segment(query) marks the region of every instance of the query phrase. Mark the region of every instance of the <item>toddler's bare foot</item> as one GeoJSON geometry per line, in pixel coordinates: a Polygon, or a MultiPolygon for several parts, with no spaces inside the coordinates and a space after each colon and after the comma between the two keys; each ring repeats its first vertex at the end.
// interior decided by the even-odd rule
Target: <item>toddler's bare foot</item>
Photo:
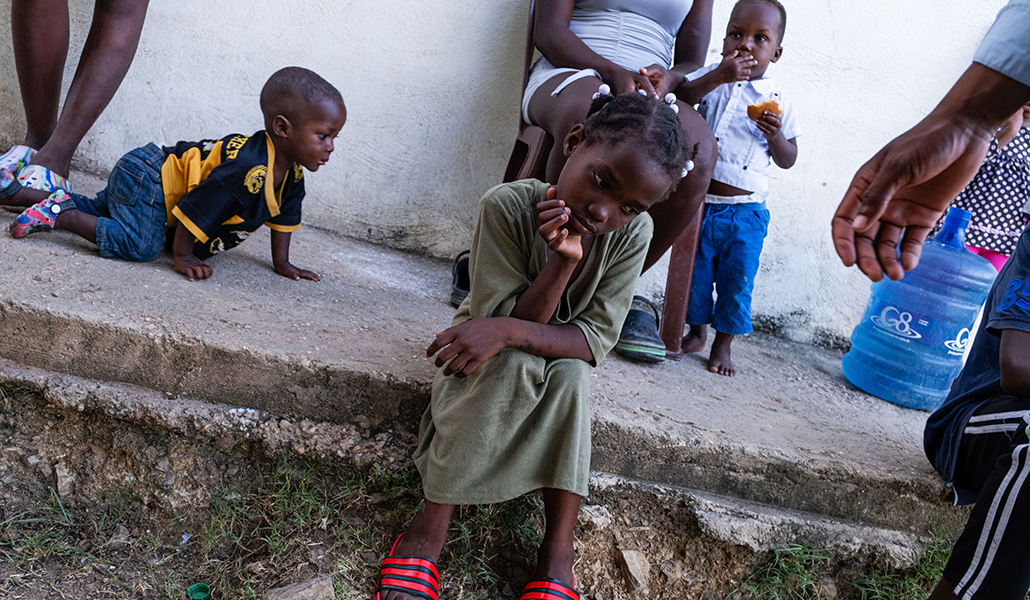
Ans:
{"type": "Polygon", "coordinates": [[[726,376],[734,376],[736,372],[735,368],[731,360],[730,347],[734,336],[730,334],[725,334],[718,331],[714,339],[708,364],[709,371],[715,373],[726,376]]]}
{"type": "Polygon", "coordinates": [[[684,353],[694,353],[702,350],[706,344],[707,334],[707,325],[692,325],[689,329],[688,333],[682,340],[681,348],[684,353]]]}

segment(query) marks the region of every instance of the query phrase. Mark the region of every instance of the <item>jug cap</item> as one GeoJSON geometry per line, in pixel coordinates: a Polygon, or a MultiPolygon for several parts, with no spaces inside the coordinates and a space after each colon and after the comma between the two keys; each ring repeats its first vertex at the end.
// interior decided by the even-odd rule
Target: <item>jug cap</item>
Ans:
{"type": "Polygon", "coordinates": [[[950,207],[945,217],[943,226],[933,239],[942,245],[965,248],[965,232],[971,218],[971,213],[963,209],[955,207],[950,207]]]}

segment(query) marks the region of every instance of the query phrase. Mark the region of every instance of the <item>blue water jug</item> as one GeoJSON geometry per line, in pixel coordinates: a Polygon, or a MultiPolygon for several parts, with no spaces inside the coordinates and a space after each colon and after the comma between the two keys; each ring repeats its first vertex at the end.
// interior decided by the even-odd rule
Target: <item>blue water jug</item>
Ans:
{"type": "Polygon", "coordinates": [[[989,261],[968,251],[964,243],[965,231],[971,216],[968,211],[951,207],[938,234],[924,243],[919,265],[898,282],[886,279],[871,285],[871,296],[861,321],[854,329],[851,337],[852,347],[843,357],[842,369],[848,380],[866,392],[899,405],[924,410],[934,410],[943,402],[961,368],[963,356],[979,311],[997,274],[989,261]]]}

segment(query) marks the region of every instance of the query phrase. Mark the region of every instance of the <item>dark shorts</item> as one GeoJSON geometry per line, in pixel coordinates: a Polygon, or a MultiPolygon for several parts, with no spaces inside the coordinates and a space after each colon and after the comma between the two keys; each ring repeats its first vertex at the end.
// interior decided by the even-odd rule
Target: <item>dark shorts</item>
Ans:
{"type": "Polygon", "coordinates": [[[1000,396],[990,399],[974,413],[963,432],[953,484],[966,491],[979,490],[974,508],[945,568],[944,577],[954,588],[957,596],[964,600],[1024,600],[1030,585],[1030,455],[1030,399],[1010,396],[1000,396]]]}

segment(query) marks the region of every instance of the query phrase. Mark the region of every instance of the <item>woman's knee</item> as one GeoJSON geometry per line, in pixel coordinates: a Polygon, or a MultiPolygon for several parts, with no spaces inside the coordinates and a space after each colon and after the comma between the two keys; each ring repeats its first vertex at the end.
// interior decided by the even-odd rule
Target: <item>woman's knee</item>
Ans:
{"type": "Polygon", "coordinates": [[[696,146],[696,154],[694,158],[695,167],[699,173],[712,173],[718,154],[718,146],[715,137],[707,123],[693,108],[681,103],[681,109],[679,113],[681,124],[692,146],[696,146]]]}

